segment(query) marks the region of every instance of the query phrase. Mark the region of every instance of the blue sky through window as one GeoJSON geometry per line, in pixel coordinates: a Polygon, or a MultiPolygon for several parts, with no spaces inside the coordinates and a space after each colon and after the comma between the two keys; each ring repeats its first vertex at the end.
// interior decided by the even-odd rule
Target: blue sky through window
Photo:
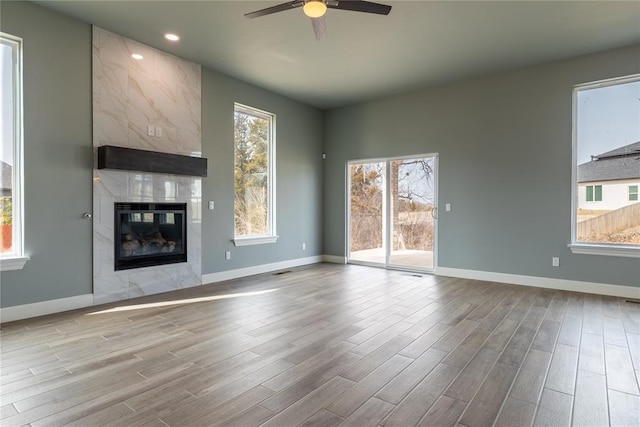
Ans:
{"type": "Polygon", "coordinates": [[[640,80],[631,82],[579,91],[577,95],[577,156],[578,164],[582,164],[591,160],[591,155],[596,155],[633,143],[640,141],[640,80]]]}

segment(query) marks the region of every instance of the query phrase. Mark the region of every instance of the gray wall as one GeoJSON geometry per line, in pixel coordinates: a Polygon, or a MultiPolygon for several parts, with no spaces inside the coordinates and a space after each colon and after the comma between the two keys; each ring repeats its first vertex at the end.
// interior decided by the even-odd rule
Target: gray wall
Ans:
{"type": "MultiPolygon", "coordinates": [[[[638,260],[571,254],[566,245],[570,239],[571,90],[574,84],[639,72],[640,45],[353,106],[323,113],[318,110],[208,70],[203,70],[203,151],[209,162],[209,177],[203,181],[203,199],[216,201],[215,211],[203,210],[203,274],[322,254],[344,255],[345,164],[347,160],[435,152],[440,153],[440,203],[453,203],[453,213],[441,212],[439,261],[441,266],[638,286],[640,270],[638,260]],[[274,244],[233,248],[232,119],[234,101],[277,113],[277,220],[278,242],[274,244]],[[550,256],[561,256],[561,268],[550,267],[550,256]],[[224,251],[232,251],[232,260],[224,261],[224,251]],[[329,153],[326,162],[321,160],[322,151],[329,153]],[[301,242],[307,242],[307,251],[302,251],[301,242]]],[[[91,293],[91,223],[80,216],[92,207],[91,94],[91,26],[25,2],[1,2],[0,29],[24,38],[26,252],[32,257],[23,270],[0,273],[0,306],[6,307],[91,293]]]]}
{"type": "Polygon", "coordinates": [[[640,45],[490,76],[333,110],[325,114],[325,148],[328,158],[325,162],[324,227],[325,254],[345,256],[345,165],[349,160],[428,153],[440,153],[439,204],[452,203],[451,213],[440,209],[439,234],[439,265],[444,267],[625,285],[640,286],[640,263],[638,259],[574,254],[567,248],[571,235],[572,91],[575,84],[632,74],[640,72],[640,45]],[[560,256],[561,267],[551,267],[551,256],[560,256]]]}
{"type": "MultiPolygon", "coordinates": [[[[203,92],[202,133],[203,155],[209,159],[209,177],[203,180],[203,215],[202,270],[204,274],[322,254],[322,111],[313,108],[209,70],[203,69],[203,92]],[[277,114],[277,231],[280,237],[278,243],[235,248],[231,242],[233,234],[233,102],[238,102],[277,114]],[[207,199],[216,201],[215,211],[206,210],[207,199]],[[226,249],[233,253],[230,262],[223,259],[226,249]],[[306,243],[306,250],[302,251],[302,241],[306,243]]],[[[92,293],[91,221],[82,220],[82,213],[92,210],[91,29],[89,25],[26,2],[2,2],[0,29],[24,39],[24,73],[26,253],[32,257],[21,271],[1,272],[0,307],[7,307],[92,293]]]]}
{"type": "Polygon", "coordinates": [[[92,210],[91,55],[91,29],[89,25],[51,12],[29,3],[19,2],[2,2],[0,27],[2,31],[24,38],[24,79],[25,249],[31,260],[27,262],[23,270],[0,273],[1,306],[5,307],[92,293],[91,222],[81,218],[83,213],[92,210]]]}
{"type": "Polygon", "coordinates": [[[209,161],[209,176],[203,180],[203,212],[202,273],[205,274],[322,254],[322,112],[318,110],[212,71],[203,69],[202,96],[203,100],[202,119],[203,154],[209,161]],[[276,211],[278,242],[271,244],[235,247],[232,242],[234,229],[233,214],[233,125],[234,101],[276,114],[276,149],[277,161],[276,175],[277,191],[276,211]],[[207,200],[215,200],[215,211],[206,210],[207,200]],[[231,260],[225,260],[224,253],[231,250],[231,260]],[[306,242],[306,251],[302,250],[302,242],[306,242]]]}

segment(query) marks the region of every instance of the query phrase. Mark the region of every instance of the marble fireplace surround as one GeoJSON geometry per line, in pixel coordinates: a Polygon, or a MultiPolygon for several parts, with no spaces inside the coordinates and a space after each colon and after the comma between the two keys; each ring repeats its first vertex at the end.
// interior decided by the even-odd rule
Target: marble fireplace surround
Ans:
{"type": "Polygon", "coordinates": [[[94,305],[201,285],[201,251],[202,181],[200,177],[145,172],[102,169],[97,168],[97,148],[106,145],[197,157],[201,157],[201,71],[200,66],[94,26],[93,31],[93,142],[96,158],[93,176],[93,227],[93,277],[94,305]],[[187,203],[187,263],[182,263],[115,271],[114,264],[114,211],[116,202],[143,203],[187,203]],[[162,128],[160,136],[151,136],[147,134],[148,125],[162,128]],[[144,58],[137,61],[130,56],[139,52],[144,58]]]}

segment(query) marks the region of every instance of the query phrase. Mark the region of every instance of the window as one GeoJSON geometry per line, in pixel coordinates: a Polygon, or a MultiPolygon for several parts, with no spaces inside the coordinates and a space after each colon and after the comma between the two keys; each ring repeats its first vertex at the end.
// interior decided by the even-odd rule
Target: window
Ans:
{"type": "Polygon", "coordinates": [[[640,75],[581,85],[574,89],[574,126],[573,201],[572,242],[569,246],[574,253],[582,253],[619,256],[640,257],[640,235],[636,231],[640,225],[640,206],[637,202],[640,183],[640,128],[637,121],[640,116],[640,75]]]}
{"type": "Polygon", "coordinates": [[[275,116],[276,115],[239,104],[235,104],[234,117],[234,189],[235,193],[234,204],[234,242],[236,246],[274,242],[278,239],[275,230],[275,116]]]}
{"type": "Polygon", "coordinates": [[[2,136],[2,143],[0,147],[0,226],[2,233],[0,239],[0,267],[1,271],[21,269],[28,258],[24,256],[23,243],[23,202],[22,177],[22,39],[4,33],[0,33],[0,52],[2,63],[0,95],[1,101],[1,112],[0,129],[2,136]]]}
{"type": "Polygon", "coordinates": [[[587,186],[586,189],[586,201],[590,202],[595,201],[602,201],[602,185],[598,185],[594,186],[587,186]]]}

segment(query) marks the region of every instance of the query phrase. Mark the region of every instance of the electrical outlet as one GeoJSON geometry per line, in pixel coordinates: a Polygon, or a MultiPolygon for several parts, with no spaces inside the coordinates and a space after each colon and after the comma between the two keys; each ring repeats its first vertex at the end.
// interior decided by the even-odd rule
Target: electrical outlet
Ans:
{"type": "Polygon", "coordinates": [[[561,266],[560,265],[560,262],[559,257],[552,257],[552,266],[557,267],[561,266]]]}
{"type": "Polygon", "coordinates": [[[208,204],[208,209],[213,211],[215,206],[214,201],[209,201],[208,204]]]}
{"type": "Polygon", "coordinates": [[[303,251],[306,250],[306,244],[304,241],[302,244],[302,249],[303,251]]]}
{"type": "Polygon", "coordinates": [[[155,137],[162,137],[162,128],[160,127],[156,127],[155,130],[155,137]]]}
{"type": "Polygon", "coordinates": [[[231,258],[231,253],[230,251],[226,251],[225,254],[225,258],[226,260],[230,260],[231,258]]]}

